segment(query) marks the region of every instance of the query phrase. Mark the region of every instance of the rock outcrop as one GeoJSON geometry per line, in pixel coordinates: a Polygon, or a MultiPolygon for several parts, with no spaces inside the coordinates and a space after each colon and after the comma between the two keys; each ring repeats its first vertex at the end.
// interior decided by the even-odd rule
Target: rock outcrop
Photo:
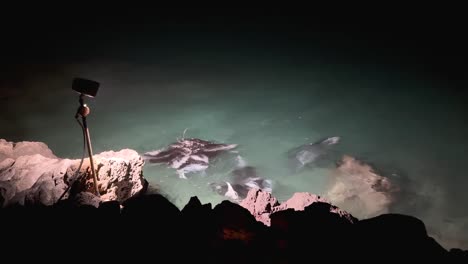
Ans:
{"type": "Polygon", "coordinates": [[[271,223],[271,214],[281,211],[292,209],[295,211],[303,211],[305,208],[314,203],[324,203],[329,204],[329,211],[338,215],[346,219],[351,223],[358,221],[347,212],[342,210],[335,206],[331,205],[328,201],[321,197],[316,195],[304,192],[298,193],[294,193],[292,197],[283,203],[279,203],[277,199],[271,195],[271,193],[262,191],[258,189],[251,189],[245,199],[239,204],[245,208],[254,216],[256,220],[263,223],[269,227],[271,223]]]}
{"type": "Polygon", "coordinates": [[[47,158],[57,158],[44,142],[39,142],[26,141],[18,142],[9,142],[4,139],[0,139],[0,162],[8,158],[9,158],[14,160],[22,156],[28,156],[30,155],[39,154],[47,158]]]}
{"type": "MultiPolygon", "coordinates": [[[[0,143],[0,206],[32,204],[53,205],[64,194],[63,199],[67,199],[72,195],[76,195],[82,192],[92,192],[92,178],[89,159],[85,159],[79,171],[80,160],[65,159],[57,158],[43,142],[22,142],[16,143],[8,142],[2,139],[0,143]],[[66,192],[72,183],[73,187],[66,192]]],[[[93,157],[97,173],[100,198],[96,197],[92,198],[82,194],[72,200],[82,203],[87,201],[96,206],[98,201],[109,201],[113,200],[121,202],[144,191],[147,185],[142,173],[144,161],[135,150],[124,149],[117,152],[109,151],[98,154],[93,157]]]]}

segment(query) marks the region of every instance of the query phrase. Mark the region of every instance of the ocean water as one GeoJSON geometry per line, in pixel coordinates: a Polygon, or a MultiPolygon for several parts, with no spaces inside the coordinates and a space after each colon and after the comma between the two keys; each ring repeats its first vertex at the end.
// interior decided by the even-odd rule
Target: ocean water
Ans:
{"type": "MultiPolygon", "coordinates": [[[[82,137],[80,128],[73,118],[78,104],[78,95],[71,90],[71,79],[77,75],[102,82],[97,98],[86,98],[91,111],[88,121],[95,153],[130,148],[142,153],[162,148],[180,138],[186,129],[185,136],[239,145],[238,153],[250,165],[256,167],[259,175],[273,181],[273,193],[281,202],[287,199],[295,192],[309,192],[325,196],[330,168],[317,168],[292,175],[287,168],[286,152],[292,148],[328,137],[339,136],[342,141],[335,147],[338,152],[363,159],[387,171],[397,171],[400,176],[405,178],[406,190],[420,197],[418,204],[400,202],[391,212],[411,214],[424,220],[431,235],[448,247],[454,246],[468,248],[468,209],[465,204],[468,198],[465,165],[468,161],[466,152],[468,127],[463,100],[450,89],[442,89],[445,84],[432,82],[422,72],[413,72],[375,65],[361,65],[306,63],[293,63],[286,58],[278,61],[271,60],[225,59],[207,61],[196,56],[192,58],[161,59],[157,62],[136,63],[131,61],[96,61],[64,65],[58,70],[28,79],[19,93],[13,87],[9,99],[2,104],[2,111],[10,114],[1,116],[0,137],[13,141],[23,140],[44,142],[60,157],[81,158],[82,137]]],[[[208,183],[226,180],[232,168],[232,162],[220,160],[204,174],[191,175],[187,180],[179,179],[175,171],[162,166],[145,164],[144,177],[181,209],[192,196],[198,196],[202,203],[215,205],[224,199],[209,188],[208,183]]]]}

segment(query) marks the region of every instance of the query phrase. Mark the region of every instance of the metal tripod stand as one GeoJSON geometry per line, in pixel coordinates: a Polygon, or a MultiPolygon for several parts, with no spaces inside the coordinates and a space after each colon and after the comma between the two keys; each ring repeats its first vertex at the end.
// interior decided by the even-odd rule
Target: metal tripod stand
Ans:
{"type": "Polygon", "coordinates": [[[88,116],[90,112],[90,108],[84,103],[84,94],[80,94],[79,101],[80,105],[78,109],[77,110],[75,117],[77,120],[80,116],[81,117],[83,126],[83,131],[86,142],[86,146],[88,150],[90,165],[93,178],[94,189],[95,193],[99,198],[100,196],[99,190],[98,188],[96,172],[94,166],[93,155],[89,129],[88,129],[86,117],[88,116]]]}

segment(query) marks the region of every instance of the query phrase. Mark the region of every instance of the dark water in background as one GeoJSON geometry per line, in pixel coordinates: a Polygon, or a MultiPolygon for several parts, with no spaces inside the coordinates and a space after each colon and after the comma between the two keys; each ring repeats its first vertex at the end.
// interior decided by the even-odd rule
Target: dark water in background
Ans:
{"type": "MultiPolygon", "coordinates": [[[[287,199],[292,193],[300,191],[324,194],[328,171],[319,169],[291,176],[285,168],[284,153],[291,148],[329,136],[341,136],[339,151],[380,165],[385,170],[397,170],[411,182],[408,190],[425,197],[422,205],[402,205],[391,210],[418,216],[425,222],[430,232],[446,245],[468,248],[467,174],[465,168],[468,158],[466,153],[468,125],[465,102],[467,92],[460,88],[461,84],[444,75],[436,75],[437,68],[418,57],[407,56],[408,51],[388,52],[384,45],[371,49],[367,42],[350,38],[341,39],[330,33],[315,36],[294,32],[279,39],[273,34],[259,34],[259,29],[243,32],[231,29],[231,34],[214,34],[210,32],[168,30],[160,30],[157,37],[136,32],[121,40],[116,33],[94,50],[89,43],[74,44],[77,49],[69,58],[57,62],[52,59],[44,63],[34,63],[26,78],[21,78],[22,83],[2,84],[0,137],[12,141],[44,141],[59,157],[76,158],[81,156],[81,131],[73,118],[78,104],[78,96],[71,89],[71,78],[81,76],[102,82],[97,98],[87,100],[91,108],[89,123],[95,153],[113,149],[132,148],[141,153],[163,147],[180,137],[186,128],[186,136],[239,144],[240,155],[250,164],[256,167],[261,175],[275,182],[274,194],[281,200],[287,199]]],[[[144,176],[153,184],[158,184],[179,207],[186,204],[190,196],[197,195],[205,203],[222,201],[207,186],[208,182],[222,180],[229,171],[221,168],[204,177],[197,176],[185,181],[178,179],[173,170],[147,165],[144,176]]],[[[65,45],[68,39],[61,39],[55,46],[65,45]]]]}

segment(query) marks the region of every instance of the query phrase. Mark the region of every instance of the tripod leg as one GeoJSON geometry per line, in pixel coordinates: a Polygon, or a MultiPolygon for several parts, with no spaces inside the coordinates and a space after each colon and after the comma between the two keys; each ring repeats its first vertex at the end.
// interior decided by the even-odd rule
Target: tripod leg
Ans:
{"type": "Polygon", "coordinates": [[[83,119],[85,126],[85,131],[87,147],[89,156],[91,171],[92,171],[93,181],[95,189],[95,192],[98,197],[100,197],[99,189],[98,188],[96,172],[94,166],[92,149],[91,145],[91,141],[90,137],[89,130],[86,125],[86,121],[84,120],[83,119]]]}

